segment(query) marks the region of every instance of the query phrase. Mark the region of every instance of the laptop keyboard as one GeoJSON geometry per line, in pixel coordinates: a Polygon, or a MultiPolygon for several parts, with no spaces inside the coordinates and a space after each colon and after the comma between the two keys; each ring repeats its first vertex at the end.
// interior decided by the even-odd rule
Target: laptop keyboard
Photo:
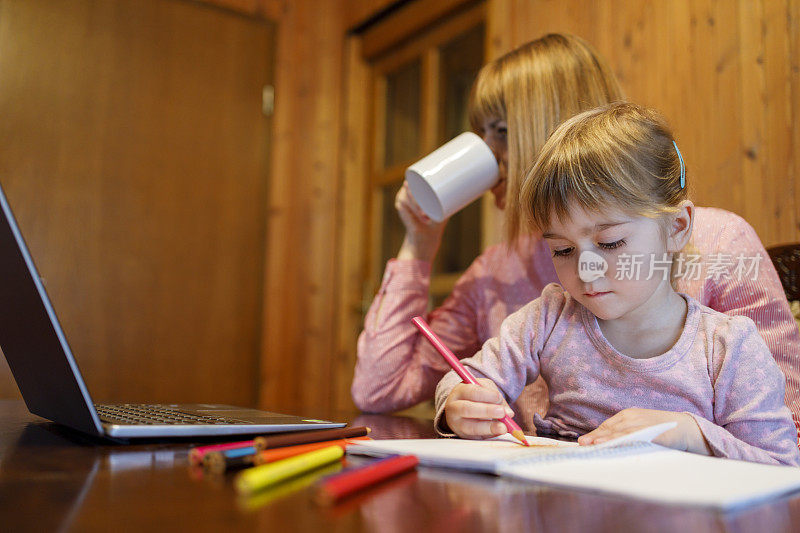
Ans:
{"type": "Polygon", "coordinates": [[[100,419],[104,422],[113,424],[138,425],[222,425],[235,424],[239,425],[247,423],[240,420],[228,419],[223,417],[198,415],[181,411],[165,405],[129,404],[101,405],[95,404],[95,408],[100,419]]]}

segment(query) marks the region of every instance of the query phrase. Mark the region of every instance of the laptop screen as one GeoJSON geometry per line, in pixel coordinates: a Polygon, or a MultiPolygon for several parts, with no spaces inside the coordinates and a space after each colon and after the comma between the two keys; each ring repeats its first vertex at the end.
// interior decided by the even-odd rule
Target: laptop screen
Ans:
{"type": "Polygon", "coordinates": [[[88,433],[102,435],[102,430],[90,397],[51,304],[14,218],[2,187],[0,187],[0,203],[3,214],[0,224],[0,345],[28,408],[34,414],[88,433]]]}

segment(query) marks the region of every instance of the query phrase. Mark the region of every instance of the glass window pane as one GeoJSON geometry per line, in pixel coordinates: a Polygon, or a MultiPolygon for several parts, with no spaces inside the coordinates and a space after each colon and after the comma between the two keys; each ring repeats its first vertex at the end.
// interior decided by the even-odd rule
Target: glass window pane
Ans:
{"type": "Polygon", "coordinates": [[[466,207],[455,215],[451,217],[445,228],[441,246],[433,265],[433,274],[463,272],[480,253],[481,237],[481,201],[476,201],[466,207]]]}
{"type": "Polygon", "coordinates": [[[389,259],[396,257],[405,236],[405,228],[394,205],[395,198],[402,184],[402,180],[398,182],[381,187],[382,221],[381,252],[381,264],[385,265],[389,259]]]}
{"type": "Polygon", "coordinates": [[[418,59],[386,75],[385,146],[384,166],[388,167],[418,158],[420,150],[421,114],[420,108],[421,72],[420,60],[418,59]]]}
{"type": "MultiPolygon", "coordinates": [[[[440,144],[454,137],[464,131],[470,131],[467,111],[469,94],[473,82],[483,62],[484,25],[480,25],[457,37],[443,46],[440,51],[440,100],[441,104],[439,126],[440,144]]],[[[481,215],[481,201],[476,201],[452,217],[447,224],[441,247],[433,267],[433,273],[451,273],[464,271],[479,254],[482,240],[481,215]]]]}

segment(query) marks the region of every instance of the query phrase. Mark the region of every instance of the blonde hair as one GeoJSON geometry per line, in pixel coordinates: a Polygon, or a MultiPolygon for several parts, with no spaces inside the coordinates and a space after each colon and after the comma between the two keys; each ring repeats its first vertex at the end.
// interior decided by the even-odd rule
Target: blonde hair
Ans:
{"type": "Polygon", "coordinates": [[[469,116],[472,129],[479,133],[486,119],[504,119],[508,126],[508,159],[505,218],[507,239],[512,245],[520,235],[521,223],[517,199],[523,172],[532,164],[548,137],[562,121],[582,111],[623,99],[623,94],[613,73],[596,51],[584,40],[570,34],[549,34],[524,45],[484,66],[479,73],[470,97],[469,116]]]}
{"type": "Polygon", "coordinates": [[[662,117],[655,112],[630,103],[616,103],[581,113],[562,123],[544,145],[537,160],[524,176],[517,204],[526,228],[535,231],[545,231],[554,215],[563,221],[568,214],[570,205],[575,202],[587,211],[602,211],[610,208],[637,215],[655,218],[679,211],[681,202],[688,199],[687,187],[681,187],[681,161],[671,131],[662,117]]]}

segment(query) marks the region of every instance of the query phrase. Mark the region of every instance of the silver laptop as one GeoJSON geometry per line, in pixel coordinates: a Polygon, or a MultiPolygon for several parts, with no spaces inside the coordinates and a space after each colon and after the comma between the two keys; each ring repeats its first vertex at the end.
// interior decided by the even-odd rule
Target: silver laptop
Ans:
{"type": "Polygon", "coordinates": [[[267,433],[341,427],[346,424],[225,405],[207,404],[127,404],[97,405],[93,403],[3,191],[0,186],[0,199],[3,215],[0,219],[0,345],[30,413],[93,435],[120,438],[188,437],[267,433]]]}

